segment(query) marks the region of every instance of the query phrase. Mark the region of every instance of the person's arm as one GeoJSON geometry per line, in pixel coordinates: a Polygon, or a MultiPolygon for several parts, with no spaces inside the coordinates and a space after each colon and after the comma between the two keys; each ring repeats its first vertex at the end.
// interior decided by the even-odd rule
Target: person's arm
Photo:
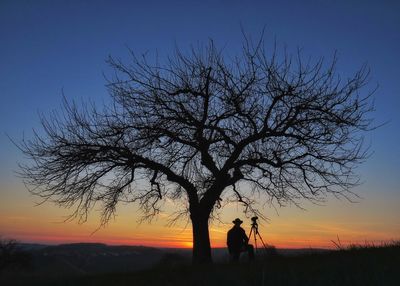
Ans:
{"type": "Polygon", "coordinates": [[[227,244],[229,252],[231,252],[231,242],[230,233],[228,230],[227,237],[227,244]]]}
{"type": "Polygon", "coordinates": [[[243,229],[242,234],[242,238],[244,242],[245,245],[247,245],[249,241],[249,238],[247,236],[245,231],[244,230],[243,228],[242,231],[243,229]]]}

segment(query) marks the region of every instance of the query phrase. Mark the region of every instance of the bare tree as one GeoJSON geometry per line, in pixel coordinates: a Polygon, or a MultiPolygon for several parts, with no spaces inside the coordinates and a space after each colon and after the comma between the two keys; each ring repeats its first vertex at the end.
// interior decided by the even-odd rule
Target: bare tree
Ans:
{"type": "Polygon", "coordinates": [[[226,201],[236,201],[245,206],[245,211],[255,212],[254,203],[263,198],[272,203],[282,205],[289,203],[299,204],[301,200],[319,201],[329,194],[347,198],[352,195],[351,188],[359,182],[353,169],[367,157],[363,143],[363,131],[371,129],[371,119],[367,117],[372,109],[371,92],[364,92],[370,70],[363,67],[350,78],[342,80],[335,70],[336,58],[328,64],[322,60],[304,62],[300,53],[293,57],[286,54],[279,56],[275,48],[269,56],[262,43],[253,44],[245,39],[242,55],[230,59],[211,42],[204,48],[193,49],[185,54],[178,50],[163,64],[149,62],[147,56],[137,57],[131,51],[132,61],[126,64],[110,56],[108,62],[115,71],[115,76],[108,80],[107,86],[113,102],[100,111],[91,105],[64,102],[63,112],[42,118],[43,132],[28,140],[23,140],[19,147],[33,161],[21,166],[22,174],[32,193],[63,206],[75,208],[72,216],[85,221],[88,213],[97,202],[102,206],[102,224],[106,223],[114,215],[118,201],[138,202],[147,218],[159,213],[162,201],[166,198],[186,201],[182,211],[190,216],[193,232],[193,263],[211,263],[211,253],[208,227],[210,216],[226,201]]]}

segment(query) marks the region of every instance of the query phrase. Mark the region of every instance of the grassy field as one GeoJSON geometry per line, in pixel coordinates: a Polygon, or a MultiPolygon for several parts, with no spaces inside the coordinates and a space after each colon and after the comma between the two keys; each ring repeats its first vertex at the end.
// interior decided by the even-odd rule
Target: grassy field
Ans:
{"type": "Polygon", "coordinates": [[[69,285],[73,286],[88,285],[98,286],[109,285],[184,285],[216,285],[220,286],[227,285],[327,285],[400,285],[400,242],[378,247],[373,246],[353,247],[325,253],[303,255],[290,257],[286,256],[274,256],[251,263],[227,264],[217,264],[201,267],[195,267],[187,265],[175,265],[163,264],[148,270],[136,272],[89,276],[61,277],[47,277],[18,275],[0,277],[0,285],[4,286],[21,285],[60,285],[64,286],[69,285]]]}

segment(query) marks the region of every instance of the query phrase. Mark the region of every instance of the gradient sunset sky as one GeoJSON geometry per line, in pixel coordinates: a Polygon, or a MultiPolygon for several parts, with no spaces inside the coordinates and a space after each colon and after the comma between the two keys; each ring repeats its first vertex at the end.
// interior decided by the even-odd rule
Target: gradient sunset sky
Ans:
{"type": "MultiPolygon", "coordinates": [[[[191,247],[191,226],[185,219],[172,226],[167,226],[169,216],[176,206],[172,201],[165,202],[165,211],[151,223],[137,223],[140,216],[136,205],[120,205],[115,219],[108,226],[93,233],[99,225],[98,214],[94,211],[86,224],[63,221],[71,211],[49,204],[34,206],[40,200],[31,196],[14,172],[18,170],[17,163],[26,160],[6,136],[18,140],[32,135],[32,129],[40,127],[39,114],[59,109],[63,92],[67,99],[90,100],[100,104],[108,100],[104,76],[112,73],[104,61],[109,54],[128,61],[128,47],[137,53],[157,52],[161,60],[177,46],[184,51],[192,44],[205,43],[210,38],[229,55],[234,55],[240,48],[243,38],[241,29],[257,40],[264,27],[266,44],[276,41],[279,47],[287,47],[289,52],[301,48],[305,57],[330,59],[336,50],[339,59],[338,72],[346,78],[367,62],[371,70],[370,88],[380,85],[374,97],[376,109],[373,115],[376,124],[387,123],[366,135],[366,144],[371,146],[372,155],[358,170],[363,183],[354,190],[361,198],[355,203],[329,198],[322,206],[304,202],[305,211],[292,206],[277,208],[267,205],[263,211],[270,221],[260,223],[260,232],[267,243],[280,247],[333,247],[332,240],[339,236],[342,243],[380,242],[400,238],[400,1],[331,0],[279,1],[69,1],[16,1],[0,0],[0,236],[27,242],[56,244],[68,242],[93,242],[170,247],[191,247]]],[[[250,221],[244,218],[240,206],[228,205],[221,214],[221,221],[214,221],[210,227],[213,247],[225,247],[226,233],[236,216],[245,220],[243,227],[249,232],[250,221]]]]}

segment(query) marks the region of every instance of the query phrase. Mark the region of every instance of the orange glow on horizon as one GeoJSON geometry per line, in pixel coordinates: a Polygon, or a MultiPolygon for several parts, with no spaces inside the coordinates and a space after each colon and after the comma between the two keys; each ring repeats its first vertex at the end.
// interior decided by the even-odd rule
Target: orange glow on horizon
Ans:
{"type": "MultiPolygon", "coordinates": [[[[169,228],[162,225],[144,225],[139,227],[112,225],[101,231],[92,235],[93,225],[78,225],[73,223],[59,224],[44,224],[37,226],[29,220],[25,221],[22,217],[17,219],[10,217],[0,217],[0,230],[8,229],[7,233],[0,233],[3,238],[12,238],[21,242],[45,244],[60,244],[85,242],[90,243],[102,243],[110,245],[132,245],[165,248],[185,248],[189,249],[193,247],[192,238],[192,233],[190,225],[183,230],[178,227],[174,228],[169,228]]],[[[280,248],[336,248],[332,240],[336,242],[339,235],[340,243],[344,246],[369,243],[378,244],[399,239],[398,228],[393,228],[391,233],[384,229],[380,231],[369,230],[370,226],[341,226],[334,223],[318,225],[296,224],[292,223],[282,224],[276,224],[261,226],[259,230],[265,243],[280,248]]],[[[213,248],[226,248],[226,233],[231,226],[229,224],[217,227],[210,225],[211,244],[213,248]]],[[[251,228],[246,224],[244,228],[248,235],[251,228]]],[[[257,246],[262,246],[261,241],[257,238],[257,246]]],[[[254,245],[254,237],[249,242],[254,245]]]]}
{"type": "MultiPolygon", "coordinates": [[[[54,235],[50,234],[25,233],[14,234],[12,238],[16,239],[21,242],[29,243],[50,244],[50,245],[76,243],[102,243],[110,245],[130,245],[163,248],[185,248],[189,249],[193,247],[192,238],[185,235],[180,234],[157,238],[149,237],[142,239],[133,237],[129,239],[124,236],[107,237],[105,236],[96,237],[83,235],[75,235],[71,233],[54,235]]],[[[266,245],[270,245],[279,248],[295,249],[298,248],[319,248],[332,249],[336,248],[334,242],[339,243],[336,237],[318,237],[310,238],[294,237],[288,238],[284,236],[282,237],[263,235],[263,239],[266,245]]],[[[340,245],[347,246],[357,244],[363,245],[368,244],[373,244],[378,245],[387,242],[391,242],[395,240],[399,240],[400,236],[394,237],[383,237],[372,239],[358,239],[350,234],[346,234],[342,233],[342,240],[339,235],[340,245]]],[[[217,235],[211,231],[211,235],[215,238],[210,240],[213,248],[226,248],[225,236],[217,235]]],[[[260,239],[256,239],[258,247],[262,246],[260,239]]],[[[249,243],[254,245],[254,240],[252,237],[249,243]]],[[[249,233],[246,228],[247,235],[249,233]]]]}
{"type": "Polygon", "coordinates": [[[191,241],[187,241],[189,242],[185,242],[182,244],[182,248],[192,248],[193,246],[193,242],[191,241]]]}
{"type": "MultiPolygon", "coordinates": [[[[109,245],[121,245],[140,246],[162,248],[176,248],[191,249],[193,245],[192,241],[158,241],[149,239],[142,241],[131,239],[88,239],[88,237],[82,236],[71,236],[67,237],[35,235],[31,237],[27,236],[13,236],[12,238],[24,243],[33,243],[53,245],[76,243],[103,243],[109,245]]],[[[306,248],[311,248],[334,249],[336,248],[335,244],[331,241],[322,240],[320,241],[312,241],[304,239],[294,239],[290,241],[265,241],[266,245],[274,246],[277,248],[291,249],[306,248]]],[[[391,238],[384,240],[348,240],[340,241],[342,246],[373,244],[378,245],[384,243],[390,242],[400,239],[391,238]]],[[[212,248],[226,248],[225,242],[217,241],[211,241],[212,248]]],[[[258,239],[257,244],[258,247],[262,247],[262,243],[258,239]]],[[[250,241],[249,243],[254,245],[254,241],[250,241]]],[[[331,239],[334,241],[338,243],[338,240],[331,239]]]]}
{"type": "MultiPolygon", "coordinates": [[[[105,228],[93,233],[99,226],[98,214],[94,211],[86,224],[79,224],[75,222],[67,223],[63,222],[70,210],[61,209],[56,206],[49,204],[35,207],[31,197],[27,194],[12,188],[5,188],[0,203],[0,238],[12,238],[22,242],[30,243],[53,244],[88,242],[93,243],[103,243],[111,245],[136,245],[165,248],[192,248],[192,231],[190,221],[182,221],[173,227],[168,227],[168,212],[162,214],[150,223],[137,224],[138,214],[134,205],[121,205],[117,211],[118,217],[105,228]]],[[[279,215],[266,211],[270,218],[269,222],[259,221],[259,231],[265,243],[280,248],[335,248],[334,242],[339,237],[342,245],[389,242],[400,238],[400,225],[398,207],[398,200],[395,196],[387,199],[377,198],[357,204],[345,204],[334,200],[324,207],[310,206],[306,207],[309,211],[305,212],[295,208],[284,208],[279,210],[279,215]]],[[[245,218],[240,209],[227,206],[224,211],[221,221],[210,223],[209,229],[212,248],[226,248],[226,233],[232,226],[232,220],[239,216],[245,222],[241,225],[249,235],[251,221],[245,218]]],[[[176,206],[170,201],[167,205],[167,211],[174,211],[176,206]]]]}

